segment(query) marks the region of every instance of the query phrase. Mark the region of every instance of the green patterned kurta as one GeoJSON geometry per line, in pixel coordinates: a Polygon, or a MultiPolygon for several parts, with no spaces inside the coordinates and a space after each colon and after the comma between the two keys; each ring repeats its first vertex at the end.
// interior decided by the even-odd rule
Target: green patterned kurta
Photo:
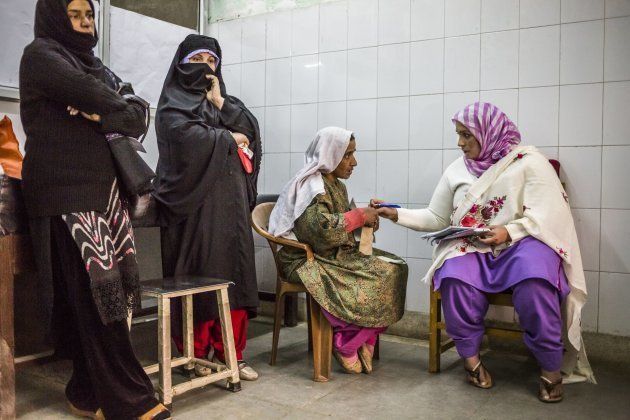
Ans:
{"type": "Polygon", "coordinates": [[[293,248],[283,247],[278,254],[287,279],[292,282],[302,282],[320,305],[334,316],[346,322],[365,327],[382,327],[391,325],[402,317],[404,310],[408,269],[407,264],[393,264],[379,259],[378,255],[400,260],[397,256],[375,249],[373,256],[366,256],[359,252],[358,243],[351,232],[346,232],[345,228],[344,213],[350,210],[346,188],[340,180],[330,181],[324,177],[325,193],[314,198],[312,203],[296,221],[293,231],[299,241],[311,245],[315,256],[315,261],[308,263],[304,252],[293,248]]]}

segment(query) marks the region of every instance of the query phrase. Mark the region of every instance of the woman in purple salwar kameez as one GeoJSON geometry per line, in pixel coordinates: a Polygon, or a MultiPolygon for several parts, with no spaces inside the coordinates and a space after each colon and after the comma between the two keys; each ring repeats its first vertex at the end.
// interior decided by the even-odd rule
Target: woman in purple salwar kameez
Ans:
{"type": "MultiPolygon", "coordinates": [[[[486,294],[511,291],[514,307],[524,332],[524,342],[533,354],[541,369],[539,399],[544,402],[558,402],[563,398],[562,371],[574,382],[581,378],[594,381],[580,335],[580,313],[586,299],[586,290],[579,248],[567,196],[555,172],[545,157],[532,146],[520,146],[520,133],[512,121],[494,105],[487,103],[473,103],[452,118],[459,138],[458,145],[465,154],[446,169],[435,191],[428,208],[419,210],[379,208],[379,214],[401,225],[420,231],[438,231],[451,225],[489,229],[488,233],[478,236],[441,241],[435,251],[433,264],[426,277],[441,294],[446,328],[464,362],[468,381],[479,388],[490,388],[493,383],[490,374],[480,360],[479,349],[485,329],[484,318],[489,306],[486,294]],[[563,339],[563,315],[567,336],[563,339]]],[[[377,207],[381,200],[372,200],[372,206],[377,207]]]]}

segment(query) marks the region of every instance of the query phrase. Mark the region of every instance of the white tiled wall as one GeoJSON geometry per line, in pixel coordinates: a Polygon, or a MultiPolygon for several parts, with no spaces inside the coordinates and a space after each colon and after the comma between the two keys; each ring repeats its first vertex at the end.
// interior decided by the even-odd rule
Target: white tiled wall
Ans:
{"type": "MultiPolygon", "coordinates": [[[[416,208],[426,205],[445,166],[459,155],[450,117],[463,106],[475,100],[493,101],[519,125],[525,143],[539,146],[549,157],[560,158],[581,244],[589,294],[583,322],[586,330],[630,335],[630,311],[626,310],[630,294],[630,143],[627,113],[630,108],[630,0],[341,0],[314,6],[213,24],[209,32],[218,36],[223,48],[227,89],[241,97],[253,110],[263,126],[265,155],[259,190],[264,193],[276,193],[301,165],[303,152],[318,128],[328,125],[342,125],[356,132],[359,165],[348,185],[351,196],[363,204],[376,195],[416,208]]],[[[431,261],[431,248],[414,233],[384,221],[377,237],[377,245],[407,258],[410,268],[407,310],[428,312],[428,288],[419,281],[431,261]]],[[[275,267],[265,243],[257,241],[257,259],[261,288],[273,291],[275,267]]]]}

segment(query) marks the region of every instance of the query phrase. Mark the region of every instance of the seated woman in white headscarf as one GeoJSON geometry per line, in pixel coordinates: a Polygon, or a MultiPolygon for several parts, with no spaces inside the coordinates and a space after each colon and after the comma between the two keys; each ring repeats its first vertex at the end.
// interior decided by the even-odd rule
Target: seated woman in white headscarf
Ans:
{"type": "MultiPolygon", "coordinates": [[[[434,260],[425,279],[432,281],[432,287],[441,291],[446,328],[465,364],[469,382],[479,388],[491,388],[492,378],[480,360],[479,349],[485,329],[483,321],[488,307],[487,293],[511,291],[513,304],[524,332],[524,341],[535,357],[541,369],[539,399],[544,402],[559,402],[563,397],[561,370],[570,375],[571,381],[587,378],[594,381],[586,356],[580,330],[580,312],[586,300],[585,280],[576,233],[567,196],[551,164],[534,146],[520,146],[521,137],[516,125],[497,107],[488,103],[474,103],[466,107],[452,118],[464,154],[447,168],[437,186],[427,209],[401,209],[381,208],[378,213],[406,227],[421,231],[438,231],[450,225],[490,229],[487,234],[441,241],[434,252],[434,260]]],[[[378,199],[371,204],[378,206],[378,199]]]]}
{"type": "Polygon", "coordinates": [[[284,273],[289,281],[302,282],[320,306],[333,328],[333,353],[346,373],[371,373],[375,341],[378,335],[403,316],[408,268],[400,258],[376,249],[371,256],[362,254],[353,234],[353,230],[366,226],[379,228],[376,210],[370,207],[351,209],[346,188],[340,179],[349,179],[357,162],[355,158],[356,142],[352,132],[338,127],[328,127],[319,131],[307,150],[305,165],[284,188],[271,215],[269,230],[274,236],[295,238],[311,246],[315,255],[315,261],[307,261],[303,251],[286,247],[281,249],[279,256],[284,273]]]}

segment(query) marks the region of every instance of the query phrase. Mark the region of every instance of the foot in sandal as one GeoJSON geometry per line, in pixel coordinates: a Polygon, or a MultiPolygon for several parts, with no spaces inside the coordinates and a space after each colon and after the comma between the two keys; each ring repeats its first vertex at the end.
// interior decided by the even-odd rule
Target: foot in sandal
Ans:
{"type": "Polygon", "coordinates": [[[560,372],[550,372],[542,371],[540,378],[539,392],[538,396],[539,400],[546,403],[554,403],[562,401],[563,397],[563,391],[562,376],[560,372]]]}
{"type": "Polygon", "coordinates": [[[364,343],[360,348],[358,352],[358,356],[360,360],[362,367],[363,372],[367,374],[371,374],[373,370],[373,362],[374,346],[364,343]]]}
{"type": "Polygon", "coordinates": [[[171,413],[163,404],[159,403],[156,406],[138,418],[138,420],[164,420],[171,419],[171,413]]]}
{"type": "MultiPolygon", "coordinates": [[[[246,361],[241,360],[237,362],[239,370],[239,379],[247,381],[254,381],[258,379],[259,375],[246,361]]],[[[212,358],[212,362],[217,364],[220,366],[226,366],[224,362],[223,362],[215,356],[212,358]]]]}
{"type": "Polygon", "coordinates": [[[492,378],[490,374],[483,364],[478,356],[474,357],[465,359],[464,363],[464,367],[467,375],[467,381],[474,386],[484,389],[490,389],[493,385],[492,378]]]}
{"type": "Polygon", "coordinates": [[[343,356],[337,351],[333,349],[333,354],[335,358],[341,366],[345,373],[352,374],[360,374],[363,370],[361,362],[357,354],[352,357],[343,356]]]}
{"type": "Polygon", "coordinates": [[[73,403],[69,400],[67,401],[70,411],[74,416],[88,418],[99,420],[106,420],[101,409],[91,409],[86,407],[82,407],[79,403],[73,403]]]}

